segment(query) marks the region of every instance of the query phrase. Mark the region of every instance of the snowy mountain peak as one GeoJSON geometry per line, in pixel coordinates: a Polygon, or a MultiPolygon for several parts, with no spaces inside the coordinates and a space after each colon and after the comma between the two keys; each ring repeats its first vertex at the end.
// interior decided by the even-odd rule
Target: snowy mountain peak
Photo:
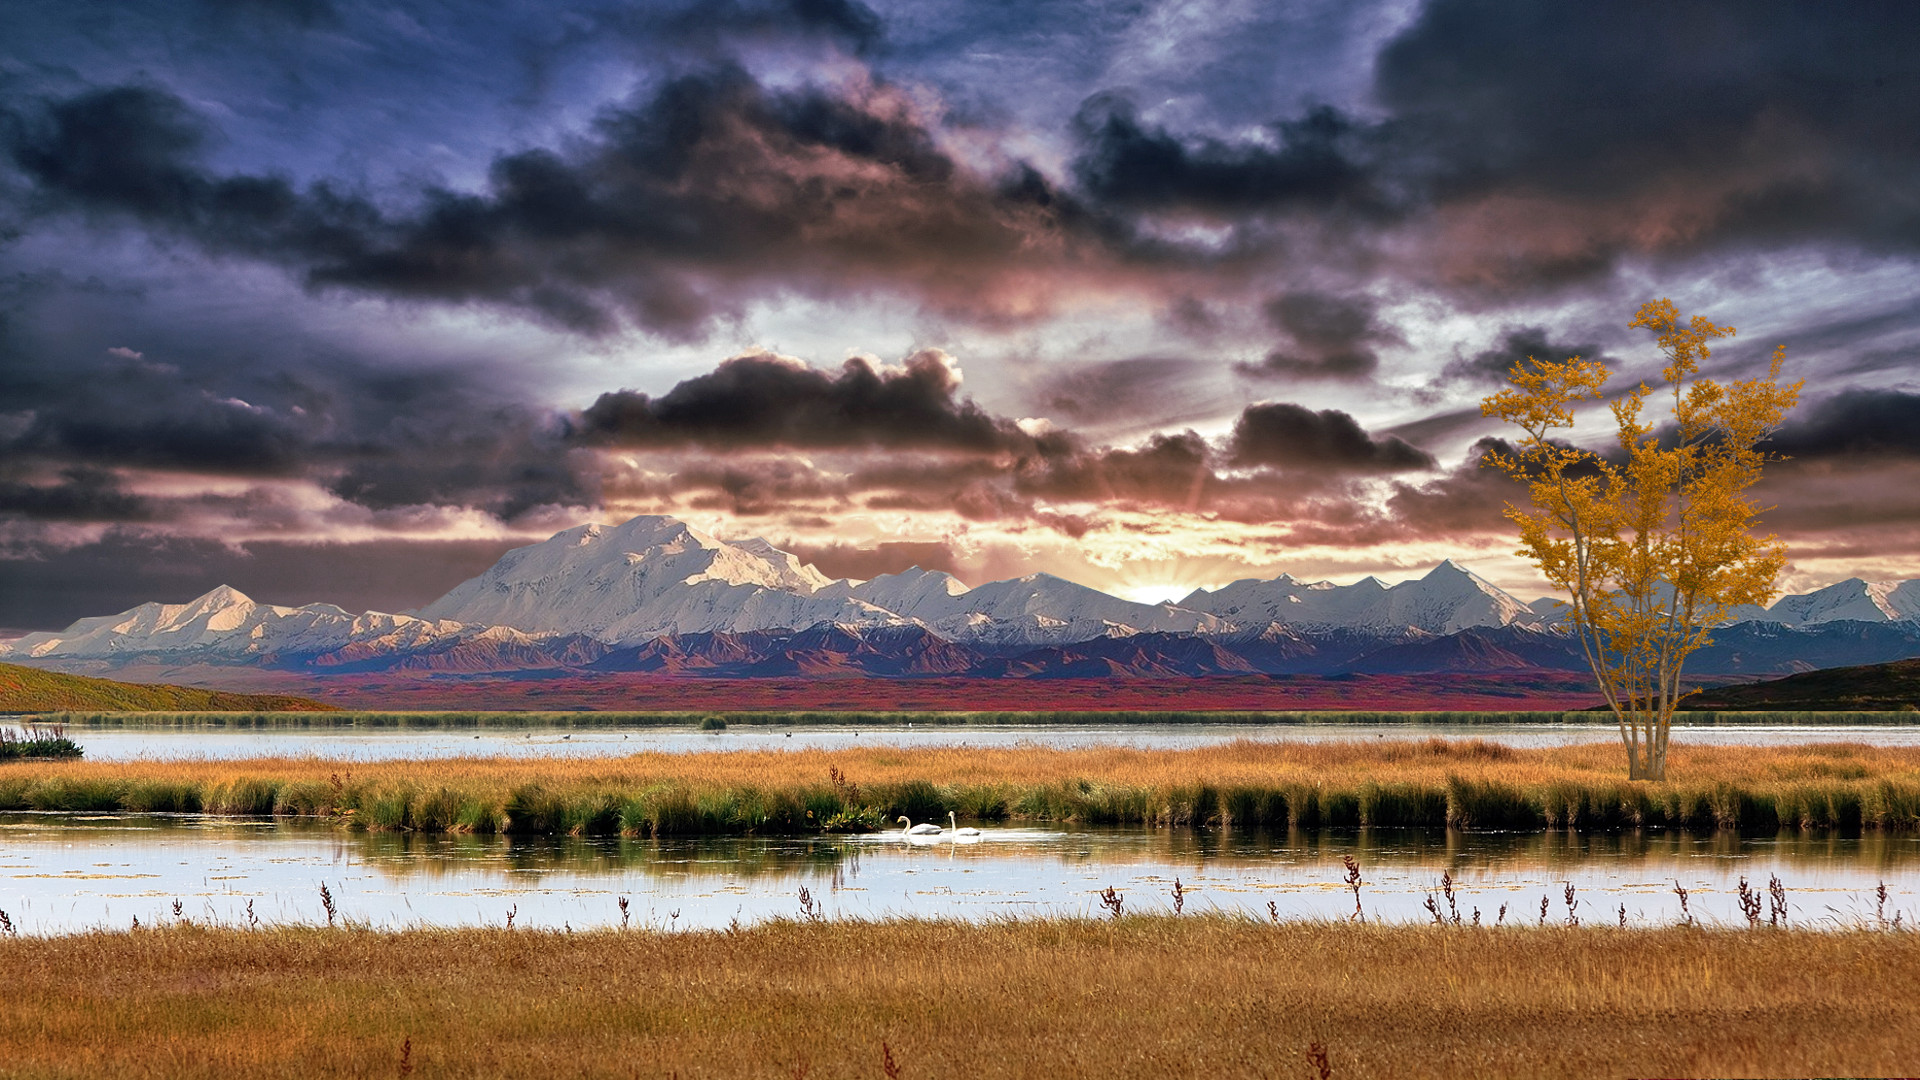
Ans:
{"type": "Polygon", "coordinates": [[[203,611],[211,611],[240,606],[250,606],[255,602],[242,592],[228,585],[222,584],[185,605],[187,608],[203,611]]]}
{"type": "MultiPolygon", "coordinates": [[[[900,633],[1000,649],[1057,645],[1151,634],[1271,641],[1284,650],[1306,635],[1376,635],[1397,640],[1508,626],[1547,628],[1565,619],[1550,599],[1525,605],[1452,559],[1391,587],[1373,576],[1346,585],[1291,577],[1239,580],[1215,590],[1197,589],[1177,603],[1138,604],[1045,572],[970,586],[949,574],[917,567],[865,581],[834,580],[763,538],[722,541],[669,516],[640,516],[616,525],[585,524],[515,550],[414,615],[369,612],[355,616],[325,603],[293,608],[262,604],[225,585],[183,604],[146,603],[116,615],[80,620],[58,634],[32,634],[0,649],[0,656],[65,661],[165,656],[182,662],[281,663],[285,657],[308,657],[318,664],[351,664],[426,650],[536,649],[542,641],[581,639],[586,650],[702,633],[797,632],[821,626],[853,633],[891,627],[900,633]]],[[[1732,616],[1806,626],[1839,620],[1920,621],[1920,583],[1855,579],[1732,616]]]]}
{"type": "Polygon", "coordinates": [[[867,626],[894,618],[842,593],[815,596],[833,583],[816,569],[758,537],[735,544],[719,540],[674,518],[649,514],[613,526],[593,525],[566,530],[547,540],[510,551],[492,567],[422,609],[422,617],[472,624],[512,626],[523,631],[583,633],[607,641],[631,641],[673,632],[798,628],[836,619],[867,626]]]}
{"type": "Polygon", "coordinates": [[[1390,632],[1413,628],[1430,633],[1448,633],[1474,626],[1503,626],[1518,622],[1532,624],[1538,619],[1524,604],[1448,559],[1421,578],[1387,586],[1372,575],[1347,586],[1325,581],[1303,584],[1286,575],[1272,580],[1244,579],[1212,592],[1198,591],[1181,601],[1181,605],[1250,626],[1270,622],[1311,631],[1354,629],[1390,632]]]}
{"type": "Polygon", "coordinates": [[[896,574],[883,574],[864,582],[848,587],[849,594],[856,598],[897,613],[904,613],[919,609],[929,603],[943,605],[971,591],[967,585],[951,575],[938,571],[928,571],[916,566],[896,574]]]}
{"type": "Polygon", "coordinates": [[[1920,580],[1898,581],[1869,581],[1856,576],[1810,593],[1783,597],[1764,612],[1752,617],[1791,626],[1808,626],[1837,621],[1883,622],[1920,619],[1920,580]]]}
{"type": "Polygon", "coordinates": [[[359,641],[363,648],[408,648],[427,638],[459,633],[464,629],[455,623],[429,624],[410,616],[369,612],[355,616],[329,603],[292,607],[261,604],[225,585],[183,604],[146,603],[116,615],[78,620],[62,632],[30,634],[0,650],[0,655],[33,658],[123,658],[147,655],[212,659],[225,662],[268,659],[287,653],[311,655],[359,641]]]}

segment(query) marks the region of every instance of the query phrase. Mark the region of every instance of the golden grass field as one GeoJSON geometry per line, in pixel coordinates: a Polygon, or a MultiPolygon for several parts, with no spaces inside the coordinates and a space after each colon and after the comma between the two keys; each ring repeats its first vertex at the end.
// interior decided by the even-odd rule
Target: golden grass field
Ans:
{"type": "Polygon", "coordinates": [[[1911,1075],[1920,1070],[1920,938],[1910,933],[1571,929],[1473,929],[1265,923],[1222,917],[1131,917],[1116,921],[769,923],[731,933],[436,931],[170,929],[0,940],[0,1074],[23,1077],[144,1076],[885,1077],[888,1052],[898,1077],[1317,1077],[1306,1053],[1320,1043],[1333,1077],[1738,1076],[1911,1075]]]}
{"type": "Polygon", "coordinates": [[[316,815],[375,829],[593,834],[786,833],[885,826],[900,812],[921,820],[944,818],[949,810],[971,820],[1031,819],[1089,823],[1437,826],[1518,828],[1676,826],[1695,828],[1920,827],[1920,749],[1843,744],[1766,747],[1677,745],[1672,750],[1669,782],[1628,782],[1621,749],[1612,743],[1520,750],[1483,740],[1240,742],[1190,750],[966,748],[649,753],[598,759],[500,758],[350,764],[311,759],[127,762],[23,762],[0,764],[0,808],[316,815]]]}

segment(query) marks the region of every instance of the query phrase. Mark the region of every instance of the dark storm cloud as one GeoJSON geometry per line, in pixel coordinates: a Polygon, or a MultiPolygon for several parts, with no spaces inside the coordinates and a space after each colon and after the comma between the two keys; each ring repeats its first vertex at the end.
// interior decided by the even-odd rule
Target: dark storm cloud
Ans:
{"type": "MultiPolygon", "coordinates": [[[[1480,0],[1198,8],[1163,26],[1137,4],[925,5],[837,0],[368,4],[353,0],[21,4],[0,53],[0,305],[54,267],[126,299],[0,311],[0,539],[91,535],[112,521],[180,532],[230,520],[283,536],[334,513],[357,529],[431,506],[544,522],[539,507],[656,501],[824,530],[849,508],[895,508],[1079,535],[1125,519],[1181,522],[1180,510],[1272,526],[1245,530],[1339,545],[1496,532],[1509,483],[1472,463],[1417,483],[1411,474],[1494,426],[1465,405],[1522,356],[1594,355],[1620,331],[1584,331],[1568,314],[1637,283],[1746,305],[1779,274],[1781,301],[1830,320],[1787,337],[1790,357],[1828,380],[1779,436],[1782,518],[1807,529],[1912,518],[1913,394],[1848,389],[1864,371],[1911,390],[1914,310],[1897,277],[1920,248],[1920,10],[1908,4],[1542,4],[1480,0]],[[989,413],[939,364],[811,369],[748,356],[655,396],[624,389],[563,417],[535,406],[593,366],[564,344],[509,376],[532,333],[512,327],[492,344],[473,318],[452,318],[472,356],[420,375],[397,313],[364,297],[467,309],[603,337],[635,328],[682,340],[777,338],[808,300],[844,302],[852,336],[909,324],[937,343],[1027,322],[1036,329],[982,365],[989,413]],[[1360,384],[1393,356],[1396,379],[1365,407],[1417,399],[1437,413],[1389,431],[1292,403],[1248,407],[1225,440],[1171,431],[1122,447],[1098,446],[1092,424],[1184,426],[1188,386],[1246,387],[1197,364],[1152,359],[1159,337],[1118,345],[1144,321],[1245,357],[1252,378],[1341,380],[1315,402],[1361,413],[1360,384]],[[1373,297],[1426,310],[1441,333],[1484,310],[1479,337],[1416,343],[1433,361],[1423,398],[1373,297]],[[252,300],[197,281],[258,284],[265,269],[311,287],[275,333],[230,313],[252,300]],[[313,510],[312,485],[349,503],[313,510]],[[1071,372],[1041,368],[1071,350],[1071,372]]],[[[127,538],[63,564],[47,546],[48,592],[117,579],[112,557],[168,583],[168,557],[213,576],[214,554],[143,550],[127,538]]],[[[1715,356],[1720,377],[1762,364],[1771,339],[1715,356]]],[[[93,613],[162,592],[131,588],[93,613]]]]}
{"type": "Polygon", "coordinates": [[[175,96],[157,88],[124,86],[81,94],[11,118],[6,143],[13,160],[34,181],[39,209],[125,215],[218,252],[289,264],[315,288],[338,287],[404,298],[512,307],[576,331],[602,334],[630,321],[673,336],[694,336],[756,294],[793,289],[839,291],[854,284],[915,289],[936,306],[951,300],[978,315],[995,304],[996,276],[1053,220],[1044,183],[1034,175],[1002,186],[964,171],[942,152],[908,100],[880,85],[841,95],[818,88],[769,92],[736,66],[672,79],[650,96],[603,112],[590,135],[563,152],[532,150],[496,158],[482,195],[429,187],[410,211],[393,213],[336,185],[321,182],[302,190],[276,175],[216,175],[202,165],[208,125],[175,96]]]}
{"type": "Polygon", "coordinates": [[[1364,296],[1340,296],[1314,291],[1294,291],[1271,298],[1262,309],[1271,325],[1291,338],[1291,345],[1272,350],[1259,364],[1236,364],[1236,371],[1255,377],[1358,379],[1372,374],[1380,361],[1374,345],[1403,341],[1398,331],[1378,318],[1374,299],[1364,296]]]}
{"type": "Polygon", "coordinates": [[[1327,210],[1346,206],[1376,214],[1384,209],[1367,168],[1353,159],[1354,144],[1364,136],[1359,126],[1338,111],[1325,107],[1312,108],[1297,118],[1273,122],[1269,142],[1230,144],[1211,138],[1185,138],[1142,123],[1133,104],[1121,96],[1104,92],[1087,100],[1073,122],[1083,147],[1072,168],[1081,191],[1099,203],[1141,210],[1187,210],[1226,215],[1300,209],[1327,210]]]}
{"type": "Polygon", "coordinates": [[[1835,458],[1877,456],[1920,457],[1920,394],[1891,390],[1855,390],[1844,392],[1790,414],[1786,425],[1762,448],[1803,461],[1822,461],[1835,458]]]}
{"type": "Polygon", "coordinates": [[[1213,470],[1213,451],[1199,435],[1189,432],[1153,435],[1138,449],[1118,448],[1070,454],[1028,464],[1016,477],[1016,489],[1025,494],[1059,500],[1131,505],[1158,505],[1197,509],[1208,493],[1207,486],[1220,484],[1213,470]]]}
{"type": "Polygon", "coordinates": [[[1441,477],[1419,485],[1396,482],[1387,504],[1387,517],[1406,535],[1442,536],[1481,533],[1508,528],[1502,514],[1508,502],[1525,503],[1526,489],[1486,462],[1487,453],[1515,454],[1514,446],[1501,438],[1487,437],[1476,441],[1462,463],[1441,477]]]}
{"type": "Polygon", "coordinates": [[[604,394],[580,415],[578,438],[593,445],[832,448],[875,446],[990,452],[1031,447],[1033,441],[1006,419],[989,415],[968,399],[957,398],[959,379],[948,358],[936,351],[923,351],[898,367],[878,366],[860,357],[846,362],[836,374],[766,354],[748,354],[724,361],[714,372],[684,381],[659,398],[628,390],[604,394]]]}
{"type": "MultiPolygon", "coordinates": [[[[856,51],[876,47],[885,28],[854,0],[729,0],[715,5],[581,9],[565,26],[614,27],[655,44],[684,40],[696,59],[691,71],[663,46],[654,66],[679,73],[608,109],[580,136],[496,156],[478,191],[426,185],[411,199],[378,201],[344,181],[299,184],[274,170],[220,173],[206,164],[212,126],[160,85],[118,86],[12,108],[5,144],[40,209],[128,217],[214,252],[281,264],[311,285],[422,301],[497,306],[592,335],[632,325],[695,339],[757,300],[796,293],[835,298],[875,291],[908,296],[946,314],[992,323],[1044,315],[1048,293],[1085,287],[1194,292],[1193,270],[1234,271],[1199,288],[1235,295],[1258,269],[1322,259],[1467,297],[1503,297],[1607,274],[1623,256],[1804,243],[1911,253],[1920,243],[1920,71],[1909,60],[1920,37],[1920,10],[1908,4],[1537,5],[1434,0],[1376,58],[1376,110],[1365,117],[1317,104],[1273,119],[1257,137],[1212,135],[1148,122],[1119,93],[1094,92],[1060,134],[1072,140],[1063,183],[1009,158],[1010,130],[956,127],[880,76],[778,90],[693,38],[828,38],[856,51]],[[1008,163],[989,175],[942,148],[952,136],[1008,163]],[[1226,227],[1226,238],[1191,239],[1176,227],[1196,216],[1226,227]]],[[[1366,340],[1348,347],[1278,348],[1254,372],[1315,377],[1362,377],[1376,362],[1366,340]]]]}
{"type": "Polygon", "coordinates": [[[0,521],[15,517],[54,522],[136,522],[149,520],[157,515],[151,500],[126,492],[109,471],[84,467],[70,467],[63,470],[57,480],[38,483],[0,478],[0,521]]]}
{"type": "Polygon", "coordinates": [[[92,92],[48,104],[42,114],[7,115],[7,147],[16,164],[38,183],[41,195],[50,202],[69,201],[82,210],[122,211],[161,224],[191,225],[210,217],[235,217],[252,203],[270,212],[292,197],[283,181],[218,182],[201,173],[195,160],[211,136],[208,124],[176,96],[158,88],[126,86],[92,92]]]}
{"type": "Polygon", "coordinates": [[[350,445],[322,445],[313,456],[320,461],[336,463],[340,471],[325,482],[328,489],[350,502],[376,510],[415,505],[477,507],[507,521],[538,507],[592,505],[599,499],[596,472],[590,461],[578,460],[566,441],[564,425],[556,418],[512,405],[483,403],[471,410],[438,409],[413,417],[396,417],[350,445]]]}
{"type": "Polygon", "coordinates": [[[304,436],[300,424],[235,399],[219,399],[208,395],[182,392],[142,401],[100,402],[100,396],[85,395],[108,408],[90,408],[91,403],[39,409],[27,430],[6,448],[13,453],[49,459],[243,476],[291,476],[302,472],[304,436]]]}
{"type": "Polygon", "coordinates": [[[741,516],[761,516],[791,511],[797,507],[826,503],[845,505],[849,485],[842,479],[802,462],[788,459],[740,461],[700,461],[686,466],[672,476],[669,487],[674,491],[695,493],[690,505],[702,510],[724,510],[741,516]]]}
{"type": "Polygon", "coordinates": [[[1421,467],[1425,457],[1397,439],[1372,437],[1347,415],[1286,405],[1258,405],[1245,412],[1228,449],[1190,432],[1154,435],[1138,446],[1100,447],[1067,430],[1028,432],[959,395],[959,373],[945,355],[929,349],[893,366],[858,358],[830,372],[764,353],[735,357],[655,398],[629,391],[608,394],[568,420],[501,403],[484,387],[465,386],[447,374],[362,371],[349,364],[266,378],[248,389],[263,405],[212,395],[165,363],[117,359],[119,378],[77,382],[66,397],[45,403],[7,448],[19,465],[0,487],[0,519],[45,523],[135,521],[188,530],[197,522],[238,521],[268,533],[302,529],[307,514],[272,485],[287,477],[317,484],[379,520],[418,507],[478,508],[507,521],[548,506],[595,506],[602,497],[750,516],[838,512],[854,507],[947,511],[971,520],[1025,522],[1077,536],[1092,528],[1092,516],[1055,510],[1050,504],[1215,512],[1236,520],[1273,520],[1290,502],[1284,492],[1327,489],[1340,476],[1421,467]],[[96,458],[203,476],[250,477],[258,483],[231,494],[130,495],[96,458]],[[278,434],[277,456],[246,457],[188,453],[199,446],[249,446],[226,436],[223,410],[258,419],[278,434]],[[194,406],[211,403],[213,426],[193,429],[194,406]],[[636,464],[597,453],[604,449],[642,456],[636,464]],[[819,456],[817,463],[782,455],[795,448],[819,456]]]}
{"type": "Polygon", "coordinates": [[[276,357],[199,358],[191,371],[128,351],[82,365],[15,351],[0,384],[0,412],[17,418],[0,431],[0,479],[8,482],[0,516],[28,520],[187,520],[209,507],[201,496],[132,498],[109,481],[115,469],[135,468],[206,477],[310,481],[374,512],[412,505],[473,507],[508,520],[539,506],[592,504],[597,498],[595,470],[567,440],[564,420],[503,400],[505,393],[468,373],[448,371],[397,372],[338,357],[298,372],[276,357]]]}
{"type": "MultiPolygon", "coordinates": [[[[1843,9],[1817,2],[1729,5],[1701,0],[1592,7],[1433,0],[1377,58],[1376,90],[1401,125],[1418,125],[1420,139],[1443,154],[1439,177],[1454,189],[1528,182],[1578,194],[1638,191],[1676,172],[1704,174],[1756,167],[1755,152],[1786,147],[1751,143],[1757,137],[1806,138],[1802,148],[1817,152],[1849,147],[1848,161],[1827,159],[1816,166],[1858,169],[1851,181],[1872,184],[1899,180],[1887,167],[1920,150],[1915,122],[1920,103],[1920,75],[1911,63],[1911,44],[1920,34],[1920,11],[1898,0],[1850,4],[1843,9]]],[[[1911,213],[1911,199],[1879,211],[1852,204],[1831,209],[1869,213],[1911,213]]],[[[1828,194],[1866,195],[1857,189],[1831,189],[1828,194]]]]}
{"type": "MultiPolygon", "coordinates": [[[[1563,5],[1434,0],[1375,59],[1375,114],[1366,118],[1321,104],[1275,120],[1260,137],[1231,139],[1152,126],[1120,95],[1095,94],[1075,118],[1074,196],[1116,218],[1132,259],[1201,254],[1164,239],[1145,243],[1139,221],[1201,213],[1235,227],[1224,260],[1279,256],[1298,243],[1272,227],[1283,220],[1338,246],[1354,264],[1483,301],[1604,277],[1624,258],[1800,244],[1907,253],[1920,246],[1920,202],[1908,180],[1920,167],[1920,72],[1909,60],[1920,37],[1920,9],[1904,3],[1733,5],[1719,3],[1563,5]]],[[[1367,364],[1356,352],[1307,357],[1279,350],[1272,364],[1279,373],[1353,373],[1367,364]]]]}
{"type": "Polygon", "coordinates": [[[957,395],[958,377],[943,354],[928,352],[892,368],[858,358],[833,373],[765,353],[726,360],[712,373],[686,380],[658,399],[630,391],[606,395],[575,419],[575,441],[635,456],[617,465],[605,489],[610,498],[752,515],[841,513],[855,506],[876,511],[949,512],[969,520],[1032,524],[1073,536],[1084,535],[1108,511],[1169,509],[1213,513],[1235,521],[1281,521],[1307,497],[1337,495],[1354,476],[1432,467],[1431,458],[1397,438],[1371,435],[1348,414],[1277,403],[1247,408],[1227,446],[1215,445],[1192,431],[1156,434],[1135,446],[1099,446],[1066,429],[1033,434],[957,395]],[[1090,513],[1063,513],[1061,505],[1094,506],[1090,513]],[[794,449],[809,451],[805,461],[780,454],[794,449]]]}
{"type": "Polygon", "coordinates": [[[1231,463],[1238,466],[1273,466],[1290,469],[1362,473],[1384,473],[1432,468],[1436,463],[1432,456],[1394,436],[1373,436],[1350,415],[1338,410],[1313,410],[1293,403],[1263,403],[1247,407],[1236,422],[1227,447],[1231,463]]]}
{"type": "Polygon", "coordinates": [[[1920,163],[1920,70],[1910,60],[1920,33],[1920,8],[1901,2],[1861,3],[1546,5],[1435,0],[1376,59],[1376,94],[1392,115],[1385,128],[1403,160],[1420,161],[1420,184],[1449,219],[1441,276],[1458,283],[1518,287],[1529,281],[1590,276],[1630,251],[1690,252],[1735,242],[1834,241],[1871,250],[1912,250],[1920,240],[1920,205],[1910,181],[1920,163]]]}
{"type": "Polygon", "coordinates": [[[241,545],[132,530],[111,530],[98,541],[73,547],[42,546],[21,558],[0,558],[0,626],[10,629],[60,629],[77,619],[122,611],[148,601],[180,603],[227,583],[260,602],[295,605],[317,602],[334,603],[350,611],[396,611],[423,606],[463,581],[484,571],[513,544],[503,541],[380,541],[361,543],[250,542],[241,545]]]}
{"type": "Polygon", "coordinates": [[[1561,362],[1576,356],[1591,361],[1605,362],[1617,370],[1620,362],[1604,355],[1602,347],[1596,343],[1573,344],[1557,344],[1552,341],[1546,328],[1539,326],[1524,326],[1506,329],[1496,347],[1450,361],[1440,373],[1441,380],[1504,385],[1512,368],[1531,359],[1547,362],[1561,362]]]}

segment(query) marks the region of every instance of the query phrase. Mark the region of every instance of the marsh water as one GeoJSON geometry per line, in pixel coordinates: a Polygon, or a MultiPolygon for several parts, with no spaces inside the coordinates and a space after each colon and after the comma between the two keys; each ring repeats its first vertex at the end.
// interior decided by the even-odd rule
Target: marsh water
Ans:
{"type": "MultiPolygon", "coordinates": [[[[1791,923],[1831,927],[1920,915],[1920,837],[1899,834],[1739,836],[1658,832],[1602,834],[1355,830],[1315,832],[988,827],[977,837],[860,836],[644,840],[452,836],[354,832],[324,823],[206,817],[0,813],[0,907],[25,934],[172,922],[324,923],[323,883],[341,921],[378,927],[492,925],[554,929],[602,927],[624,924],[673,931],[782,917],[987,919],[1108,913],[1099,897],[1110,886],[1129,912],[1171,912],[1178,880],[1186,912],[1219,910],[1277,919],[1342,919],[1355,910],[1342,859],[1353,856],[1363,868],[1359,901],[1367,918],[1429,921],[1428,896],[1451,918],[1439,881],[1450,874],[1462,921],[1538,923],[1548,921],[1638,925],[1745,922],[1736,897],[1741,877],[1760,890],[1776,875],[1786,889],[1791,923]]],[[[1609,725],[1222,724],[1148,726],[737,727],[721,733],[661,728],[440,730],[153,728],[71,728],[91,760],[202,759],[284,756],[366,761],[474,756],[581,757],[629,753],[860,747],[1196,747],[1243,740],[1482,738],[1522,747],[1614,740],[1609,725]]],[[[1726,744],[1842,742],[1920,746],[1920,727],[1724,725],[1686,728],[1687,742],[1726,744]]]]}
{"type": "Polygon", "coordinates": [[[1450,873],[1462,921],[1539,923],[1567,921],[1566,885],[1574,886],[1574,918],[1597,924],[1664,925],[1683,918],[1675,886],[1688,890],[1688,911],[1699,923],[1744,924],[1736,896],[1741,876],[1761,890],[1774,875],[1784,884],[1792,924],[1821,927],[1868,924],[1920,915],[1920,837],[1897,835],[1700,836],[1673,832],[1602,834],[1357,830],[1275,832],[1243,830],[986,828],[979,837],[907,841],[902,835],[655,840],[440,836],[354,832],[319,823],[125,815],[0,814],[0,906],[22,933],[40,934],[192,921],[239,925],[283,923],[324,924],[323,883],[341,921],[374,927],[505,926],[561,930],[622,925],[619,897],[629,898],[628,925],[672,931],[803,916],[802,893],[822,918],[940,917],[979,921],[1015,917],[1107,914],[1099,895],[1111,886],[1128,912],[1170,912],[1178,879],[1186,912],[1229,911],[1264,919],[1338,919],[1355,909],[1342,860],[1352,855],[1363,869],[1360,902],[1368,919],[1426,922],[1428,894],[1446,912],[1439,879],[1450,873]]]}
{"type": "MultiPolygon", "coordinates": [[[[481,757],[589,757],[644,752],[703,752],[733,750],[841,749],[876,745],[907,748],[1040,746],[1065,749],[1112,745],[1160,749],[1200,747],[1241,740],[1284,741],[1479,738],[1524,748],[1617,740],[1617,730],[1611,724],[1354,724],[1230,724],[1071,726],[734,727],[720,733],[657,727],[572,729],[549,727],[468,730],[329,728],[308,729],[156,728],[68,728],[67,734],[82,745],[89,760],[227,759],[270,756],[317,757],[355,761],[481,757]]],[[[1676,726],[1676,737],[1692,743],[1761,745],[1818,742],[1855,742],[1887,746],[1920,746],[1920,725],[1840,726],[1813,725],[1676,726]]]]}

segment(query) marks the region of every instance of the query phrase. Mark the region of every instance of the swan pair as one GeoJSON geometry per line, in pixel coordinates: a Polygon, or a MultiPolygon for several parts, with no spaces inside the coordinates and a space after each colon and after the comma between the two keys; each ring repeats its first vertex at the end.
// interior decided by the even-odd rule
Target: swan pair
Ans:
{"type": "MultiPolygon", "coordinates": [[[[928,823],[913,825],[906,816],[900,816],[897,820],[903,824],[902,837],[917,837],[936,836],[943,833],[942,827],[928,823]]],[[[957,827],[957,818],[954,812],[949,812],[950,827],[955,837],[978,837],[982,835],[979,829],[971,827],[961,828],[957,827]]]]}

